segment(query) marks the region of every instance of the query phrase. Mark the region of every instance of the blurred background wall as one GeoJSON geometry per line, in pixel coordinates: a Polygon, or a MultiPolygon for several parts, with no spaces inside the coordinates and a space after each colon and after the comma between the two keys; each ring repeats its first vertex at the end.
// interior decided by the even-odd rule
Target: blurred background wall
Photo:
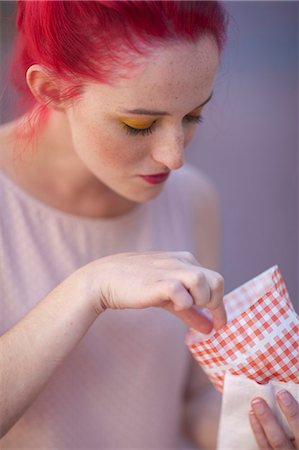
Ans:
{"type": "MultiPolygon", "coordinates": [[[[298,256],[298,82],[299,3],[295,1],[233,1],[224,3],[231,17],[228,44],[222,58],[222,65],[218,75],[212,102],[207,107],[204,114],[204,123],[200,125],[196,138],[187,151],[186,159],[200,168],[209,175],[218,189],[221,202],[222,230],[222,251],[220,272],[224,275],[227,292],[274,264],[279,265],[293,301],[298,304],[299,279],[298,256]]],[[[1,88],[0,119],[3,123],[11,118],[11,102],[15,93],[10,86],[5,87],[5,70],[14,32],[13,14],[15,2],[3,0],[0,4],[1,14],[1,69],[2,77],[1,88]]]]}
{"type": "Polygon", "coordinates": [[[190,149],[189,159],[210,175],[217,187],[220,195],[222,208],[222,252],[221,271],[225,278],[227,291],[231,289],[274,264],[278,264],[284,277],[293,301],[298,303],[298,130],[299,123],[298,108],[298,28],[299,2],[277,1],[224,2],[231,16],[228,45],[222,59],[222,66],[217,81],[214,99],[206,110],[206,119],[190,149]]]}

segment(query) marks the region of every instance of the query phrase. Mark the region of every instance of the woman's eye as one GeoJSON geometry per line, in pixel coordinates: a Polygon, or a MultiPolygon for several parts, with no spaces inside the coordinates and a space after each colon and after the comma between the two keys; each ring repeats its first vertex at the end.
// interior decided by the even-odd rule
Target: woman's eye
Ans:
{"type": "Polygon", "coordinates": [[[191,123],[202,123],[203,121],[203,117],[202,115],[194,116],[190,115],[186,115],[184,118],[185,121],[191,123]]]}
{"type": "MultiPolygon", "coordinates": [[[[146,136],[152,133],[156,122],[154,121],[149,127],[143,128],[136,128],[129,125],[125,123],[123,123],[124,129],[126,130],[127,134],[133,135],[137,135],[146,136]]],[[[194,116],[190,115],[186,115],[183,120],[188,123],[198,123],[203,122],[203,118],[202,115],[198,115],[194,116]]]]}
{"type": "Polygon", "coordinates": [[[135,128],[126,124],[124,124],[124,127],[127,133],[133,135],[138,135],[145,136],[151,134],[153,131],[153,127],[155,123],[154,121],[149,127],[145,128],[135,128]]]}

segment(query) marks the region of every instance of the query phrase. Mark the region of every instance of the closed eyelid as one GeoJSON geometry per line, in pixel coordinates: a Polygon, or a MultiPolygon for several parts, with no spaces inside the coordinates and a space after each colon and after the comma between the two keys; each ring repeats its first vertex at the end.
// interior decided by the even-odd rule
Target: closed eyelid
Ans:
{"type": "MultiPolygon", "coordinates": [[[[147,130],[151,130],[154,125],[155,125],[157,120],[151,121],[143,117],[121,117],[120,119],[124,126],[128,129],[136,130],[141,132],[147,130]]],[[[194,110],[184,116],[184,120],[188,121],[189,123],[191,120],[197,122],[202,121],[202,117],[201,114],[203,107],[204,106],[199,106],[194,110]]]]}
{"type": "Polygon", "coordinates": [[[199,107],[187,114],[189,116],[199,116],[201,113],[203,109],[202,105],[201,107],[199,107]]]}
{"type": "Polygon", "coordinates": [[[136,128],[141,128],[139,129],[151,127],[150,126],[153,124],[153,121],[144,120],[144,118],[137,120],[136,118],[132,118],[126,117],[125,118],[121,118],[121,121],[127,125],[136,128]]]}

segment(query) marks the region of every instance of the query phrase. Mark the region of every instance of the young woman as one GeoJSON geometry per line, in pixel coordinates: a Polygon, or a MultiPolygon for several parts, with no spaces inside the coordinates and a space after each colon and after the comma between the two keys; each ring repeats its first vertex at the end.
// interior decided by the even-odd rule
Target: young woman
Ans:
{"type": "Polygon", "coordinates": [[[29,110],[15,121],[2,126],[0,132],[1,280],[1,443],[3,448],[59,448],[191,448],[192,444],[206,448],[215,446],[217,409],[215,394],[183,345],[187,325],[207,333],[212,327],[221,328],[226,320],[223,304],[223,279],[215,270],[217,264],[218,240],[217,197],[208,179],[195,169],[183,166],[185,147],[193,136],[205,105],[212,97],[214,79],[225,34],[225,14],[218,2],[160,1],[72,1],[22,2],[18,4],[17,24],[19,33],[13,69],[13,75],[29,110]],[[211,311],[211,321],[199,312],[203,306],[211,311]]]}

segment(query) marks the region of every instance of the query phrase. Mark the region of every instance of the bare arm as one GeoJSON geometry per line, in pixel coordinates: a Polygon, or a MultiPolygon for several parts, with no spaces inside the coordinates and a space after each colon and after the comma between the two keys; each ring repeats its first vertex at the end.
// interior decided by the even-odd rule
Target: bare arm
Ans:
{"type": "Polygon", "coordinates": [[[220,275],[199,265],[192,254],[184,252],[147,252],[118,254],[96,260],[79,269],[66,279],[49,294],[19,322],[0,338],[1,396],[1,414],[0,421],[1,437],[5,434],[25,411],[45,385],[57,367],[67,356],[87,331],[98,315],[103,313],[106,309],[143,308],[158,306],[165,308],[179,318],[184,320],[184,311],[189,310],[187,321],[203,331],[211,323],[201,316],[192,305],[209,307],[215,316],[215,321],[224,320],[222,303],[223,281],[220,275]]]}
{"type": "Polygon", "coordinates": [[[97,314],[92,304],[88,302],[78,282],[77,275],[73,274],[48,295],[18,323],[1,337],[0,341],[1,393],[0,402],[1,406],[0,410],[1,438],[25,411],[41,390],[57,367],[62,362],[83,336],[96,318],[97,314]]]}

